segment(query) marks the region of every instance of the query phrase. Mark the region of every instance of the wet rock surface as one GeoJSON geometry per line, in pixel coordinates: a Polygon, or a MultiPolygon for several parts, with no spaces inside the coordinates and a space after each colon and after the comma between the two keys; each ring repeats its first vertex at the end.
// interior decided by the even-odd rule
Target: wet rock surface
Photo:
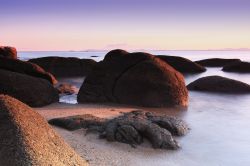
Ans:
{"type": "Polygon", "coordinates": [[[186,123],[178,118],[167,116],[162,116],[154,114],[154,113],[137,110],[122,115],[113,119],[106,119],[100,118],[90,115],[84,115],[74,116],[62,118],[53,119],[49,121],[50,124],[65,128],[69,130],[74,130],[82,128],[88,128],[87,132],[96,131],[100,132],[100,138],[104,138],[109,141],[116,141],[129,144],[133,147],[141,144],[145,138],[149,140],[153,148],[166,149],[178,149],[179,145],[173,136],[182,136],[186,134],[189,129],[186,123]]]}

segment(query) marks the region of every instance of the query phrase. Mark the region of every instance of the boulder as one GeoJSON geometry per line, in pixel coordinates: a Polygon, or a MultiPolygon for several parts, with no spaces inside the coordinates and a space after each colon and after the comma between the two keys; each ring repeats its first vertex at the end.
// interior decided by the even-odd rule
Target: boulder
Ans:
{"type": "Polygon", "coordinates": [[[4,46],[0,46],[0,57],[8,58],[13,59],[17,59],[17,53],[16,48],[12,47],[4,46]]]}
{"type": "Polygon", "coordinates": [[[231,59],[215,58],[209,58],[211,59],[207,59],[196,61],[195,62],[203,66],[210,67],[222,67],[226,65],[232,64],[238,62],[242,61],[239,59],[231,59]]]}
{"type": "Polygon", "coordinates": [[[89,73],[96,64],[96,63],[94,60],[90,59],[82,59],[71,57],[65,58],[67,57],[41,57],[43,58],[39,58],[31,59],[28,61],[36,64],[40,66],[57,77],[82,77],[88,75],[89,73]]]}
{"type": "Polygon", "coordinates": [[[156,56],[167,63],[175,69],[183,74],[189,74],[205,72],[207,70],[204,67],[188,59],[182,57],[174,56],[158,55],[160,56],[156,56]]]}
{"type": "Polygon", "coordinates": [[[136,110],[122,115],[112,119],[106,119],[95,117],[91,115],[81,115],[69,117],[59,118],[53,119],[49,121],[50,124],[65,128],[69,130],[74,130],[82,128],[88,128],[87,132],[96,131],[100,132],[100,138],[105,138],[109,141],[116,141],[129,144],[133,147],[142,143],[144,138],[148,139],[152,143],[153,148],[168,149],[175,149],[179,148],[179,144],[177,142],[172,136],[182,136],[186,134],[189,130],[188,126],[185,122],[180,119],[173,117],[162,115],[157,115],[153,113],[136,110]]]}
{"type": "Polygon", "coordinates": [[[11,97],[4,95],[0,95],[0,161],[0,165],[5,166],[22,166],[35,165],[39,166],[48,165],[53,165],[57,166],[61,165],[76,166],[85,166],[89,164],[83,159],[50,127],[46,121],[40,114],[33,110],[28,106],[21,102],[11,97]]]}
{"type": "Polygon", "coordinates": [[[247,84],[239,81],[223,77],[219,76],[209,76],[207,77],[199,78],[199,79],[189,84],[187,87],[189,90],[200,91],[217,92],[228,93],[237,94],[241,94],[250,93],[250,85],[247,84]]]}
{"type": "Polygon", "coordinates": [[[186,88],[184,78],[181,74],[166,63],[150,54],[144,53],[128,53],[125,51],[117,50],[113,50],[106,55],[103,61],[99,62],[93,69],[91,73],[87,76],[79,91],[77,99],[79,103],[94,102],[109,102],[133,105],[152,107],[157,107],[174,106],[178,105],[183,106],[187,106],[188,102],[188,92],[186,88]]]}
{"type": "Polygon", "coordinates": [[[224,66],[222,70],[226,72],[230,72],[245,73],[250,73],[250,63],[248,62],[237,62],[239,63],[235,63],[228,65],[224,66]]]}
{"type": "Polygon", "coordinates": [[[0,69],[7,70],[14,72],[15,72],[28,75],[35,77],[44,79],[48,81],[53,84],[56,84],[57,82],[57,81],[53,75],[45,71],[41,67],[37,65],[32,63],[19,60],[15,59],[11,59],[1,58],[0,56],[0,69]]]}
{"type": "Polygon", "coordinates": [[[59,99],[58,93],[56,89],[46,80],[39,78],[34,77],[23,74],[18,73],[0,69],[0,94],[6,94],[18,99],[19,100],[29,105],[30,106],[35,107],[44,106],[54,102],[57,102],[59,99]]]}

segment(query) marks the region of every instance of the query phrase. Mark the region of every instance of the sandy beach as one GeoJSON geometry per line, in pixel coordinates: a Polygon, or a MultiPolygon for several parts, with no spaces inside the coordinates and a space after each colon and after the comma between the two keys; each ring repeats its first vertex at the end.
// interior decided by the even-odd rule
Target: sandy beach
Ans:
{"type": "Polygon", "coordinates": [[[174,115],[181,118],[187,122],[191,129],[186,136],[176,138],[181,145],[181,149],[176,151],[153,149],[147,141],[136,148],[133,148],[129,145],[117,142],[110,142],[98,138],[98,133],[92,133],[85,135],[85,130],[68,131],[57,127],[53,127],[76,152],[89,161],[91,166],[103,166],[118,165],[122,166],[131,165],[157,165],[161,166],[168,165],[174,166],[185,165],[199,166],[202,165],[209,166],[236,165],[247,166],[250,161],[248,156],[250,147],[248,143],[250,136],[247,131],[250,126],[248,108],[249,95],[241,96],[237,97],[232,95],[226,95],[206,94],[195,92],[190,93],[190,104],[187,110],[171,109],[143,108],[120,105],[107,105],[85,104],[69,104],[57,103],[41,108],[34,109],[48,120],[53,118],[84,114],[92,114],[99,117],[111,118],[120,114],[120,112],[126,112],[137,109],[141,109],[169,115],[174,115]],[[223,107],[225,102],[228,102],[227,107],[223,107]]]}
{"type": "MultiPolygon", "coordinates": [[[[147,140],[141,145],[136,148],[133,148],[129,145],[117,142],[108,142],[103,139],[99,139],[97,133],[90,133],[86,135],[86,130],[82,129],[74,131],[68,131],[64,129],[53,126],[53,127],[65,140],[69,144],[84,158],[93,166],[97,166],[101,165],[106,166],[114,165],[115,166],[119,165],[123,166],[130,165],[143,165],[147,164],[151,165],[156,162],[159,163],[156,165],[163,165],[165,164],[157,161],[159,157],[168,153],[172,153],[172,151],[158,150],[152,149],[150,143],[147,142],[147,140]]],[[[164,109],[144,108],[121,105],[116,105],[112,104],[108,105],[86,104],[69,104],[57,103],[41,108],[35,108],[39,113],[48,120],[54,118],[85,114],[92,114],[92,115],[104,118],[112,118],[119,115],[124,112],[128,112],[139,109],[144,110],[153,111],[160,114],[164,114],[173,115],[173,113],[181,115],[181,114],[185,114],[186,111],[180,111],[174,112],[170,110],[161,111],[164,109]]]]}

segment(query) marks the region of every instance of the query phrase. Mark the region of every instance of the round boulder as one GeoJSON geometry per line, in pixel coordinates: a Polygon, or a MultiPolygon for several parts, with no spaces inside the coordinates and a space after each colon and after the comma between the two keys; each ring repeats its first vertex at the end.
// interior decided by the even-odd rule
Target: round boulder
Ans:
{"type": "Polygon", "coordinates": [[[0,57],[8,58],[13,59],[17,59],[17,53],[16,48],[7,46],[0,46],[0,57]]]}
{"type": "Polygon", "coordinates": [[[182,106],[186,106],[188,102],[188,94],[182,74],[181,74],[166,63],[150,54],[144,53],[126,53],[125,51],[115,50],[107,54],[103,61],[99,62],[89,75],[86,78],[78,93],[78,102],[82,103],[89,102],[110,102],[133,105],[152,107],[161,107],[178,105],[182,106]]]}
{"type": "Polygon", "coordinates": [[[188,59],[182,57],[174,56],[158,55],[160,56],[156,56],[159,58],[170,65],[171,66],[178,71],[184,74],[188,74],[205,72],[207,70],[204,67],[188,59]]]}
{"type": "Polygon", "coordinates": [[[35,165],[39,166],[46,165],[51,165],[86,166],[88,165],[86,161],[79,156],[69,145],[65,143],[63,139],[51,128],[43,117],[38,113],[23,103],[11,97],[4,95],[0,95],[0,161],[0,165],[5,166],[28,166],[35,165]]]}
{"type": "Polygon", "coordinates": [[[248,62],[237,62],[239,63],[235,63],[228,65],[224,66],[222,70],[227,72],[231,72],[244,73],[250,73],[250,63],[248,62]]]}
{"type": "Polygon", "coordinates": [[[53,75],[45,71],[41,67],[37,65],[32,63],[19,60],[15,59],[11,59],[1,58],[0,56],[0,69],[7,70],[14,72],[15,72],[28,75],[35,77],[44,79],[48,81],[53,84],[56,84],[57,82],[57,81],[53,75]]]}
{"type": "Polygon", "coordinates": [[[0,94],[6,94],[18,99],[19,100],[29,105],[29,106],[36,107],[44,106],[50,104],[59,100],[59,96],[57,90],[47,81],[46,80],[30,76],[23,74],[18,73],[0,69],[0,94]]]}
{"type": "Polygon", "coordinates": [[[210,58],[212,59],[207,59],[196,61],[195,62],[203,66],[210,67],[223,67],[223,66],[239,62],[242,60],[238,59],[231,59],[215,58],[210,58]]]}
{"type": "Polygon", "coordinates": [[[56,77],[82,77],[88,75],[89,73],[96,64],[96,63],[94,60],[90,59],[81,59],[73,57],[67,57],[69,58],[63,57],[44,57],[40,58],[30,59],[29,62],[35,63],[43,68],[47,71],[51,73],[56,77]]]}
{"type": "Polygon", "coordinates": [[[189,84],[187,87],[190,90],[199,91],[218,92],[227,93],[238,94],[236,93],[241,94],[250,93],[250,85],[247,84],[239,81],[223,77],[219,76],[210,76],[206,77],[200,78],[199,79],[189,84]]]}

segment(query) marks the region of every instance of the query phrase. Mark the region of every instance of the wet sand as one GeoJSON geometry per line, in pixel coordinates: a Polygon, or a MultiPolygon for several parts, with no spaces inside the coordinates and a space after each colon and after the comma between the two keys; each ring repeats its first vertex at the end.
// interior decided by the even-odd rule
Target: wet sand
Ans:
{"type": "MultiPolygon", "coordinates": [[[[190,102],[188,110],[145,108],[143,110],[156,112],[170,115],[174,115],[181,118],[187,122],[191,129],[187,135],[176,139],[180,142],[182,148],[176,151],[152,149],[150,144],[146,142],[134,149],[129,145],[116,142],[109,142],[98,138],[98,134],[93,133],[86,135],[84,129],[71,132],[60,128],[54,127],[57,132],[82,156],[89,161],[90,165],[95,166],[100,165],[104,166],[115,165],[119,165],[123,166],[130,165],[155,165],[162,166],[166,165],[173,166],[225,166],[223,165],[232,166],[238,165],[245,166],[250,166],[250,160],[249,156],[250,152],[250,134],[249,130],[250,126],[250,112],[249,107],[250,95],[242,95],[236,96],[232,95],[210,94],[204,93],[190,92],[190,102]]],[[[47,119],[84,114],[92,114],[100,117],[111,118],[120,114],[120,112],[127,112],[133,110],[142,108],[126,106],[112,105],[79,104],[75,105],[65,104],[54,104],[49,106],[41,108],[35,108],[39,113],[47,119]]]]}

